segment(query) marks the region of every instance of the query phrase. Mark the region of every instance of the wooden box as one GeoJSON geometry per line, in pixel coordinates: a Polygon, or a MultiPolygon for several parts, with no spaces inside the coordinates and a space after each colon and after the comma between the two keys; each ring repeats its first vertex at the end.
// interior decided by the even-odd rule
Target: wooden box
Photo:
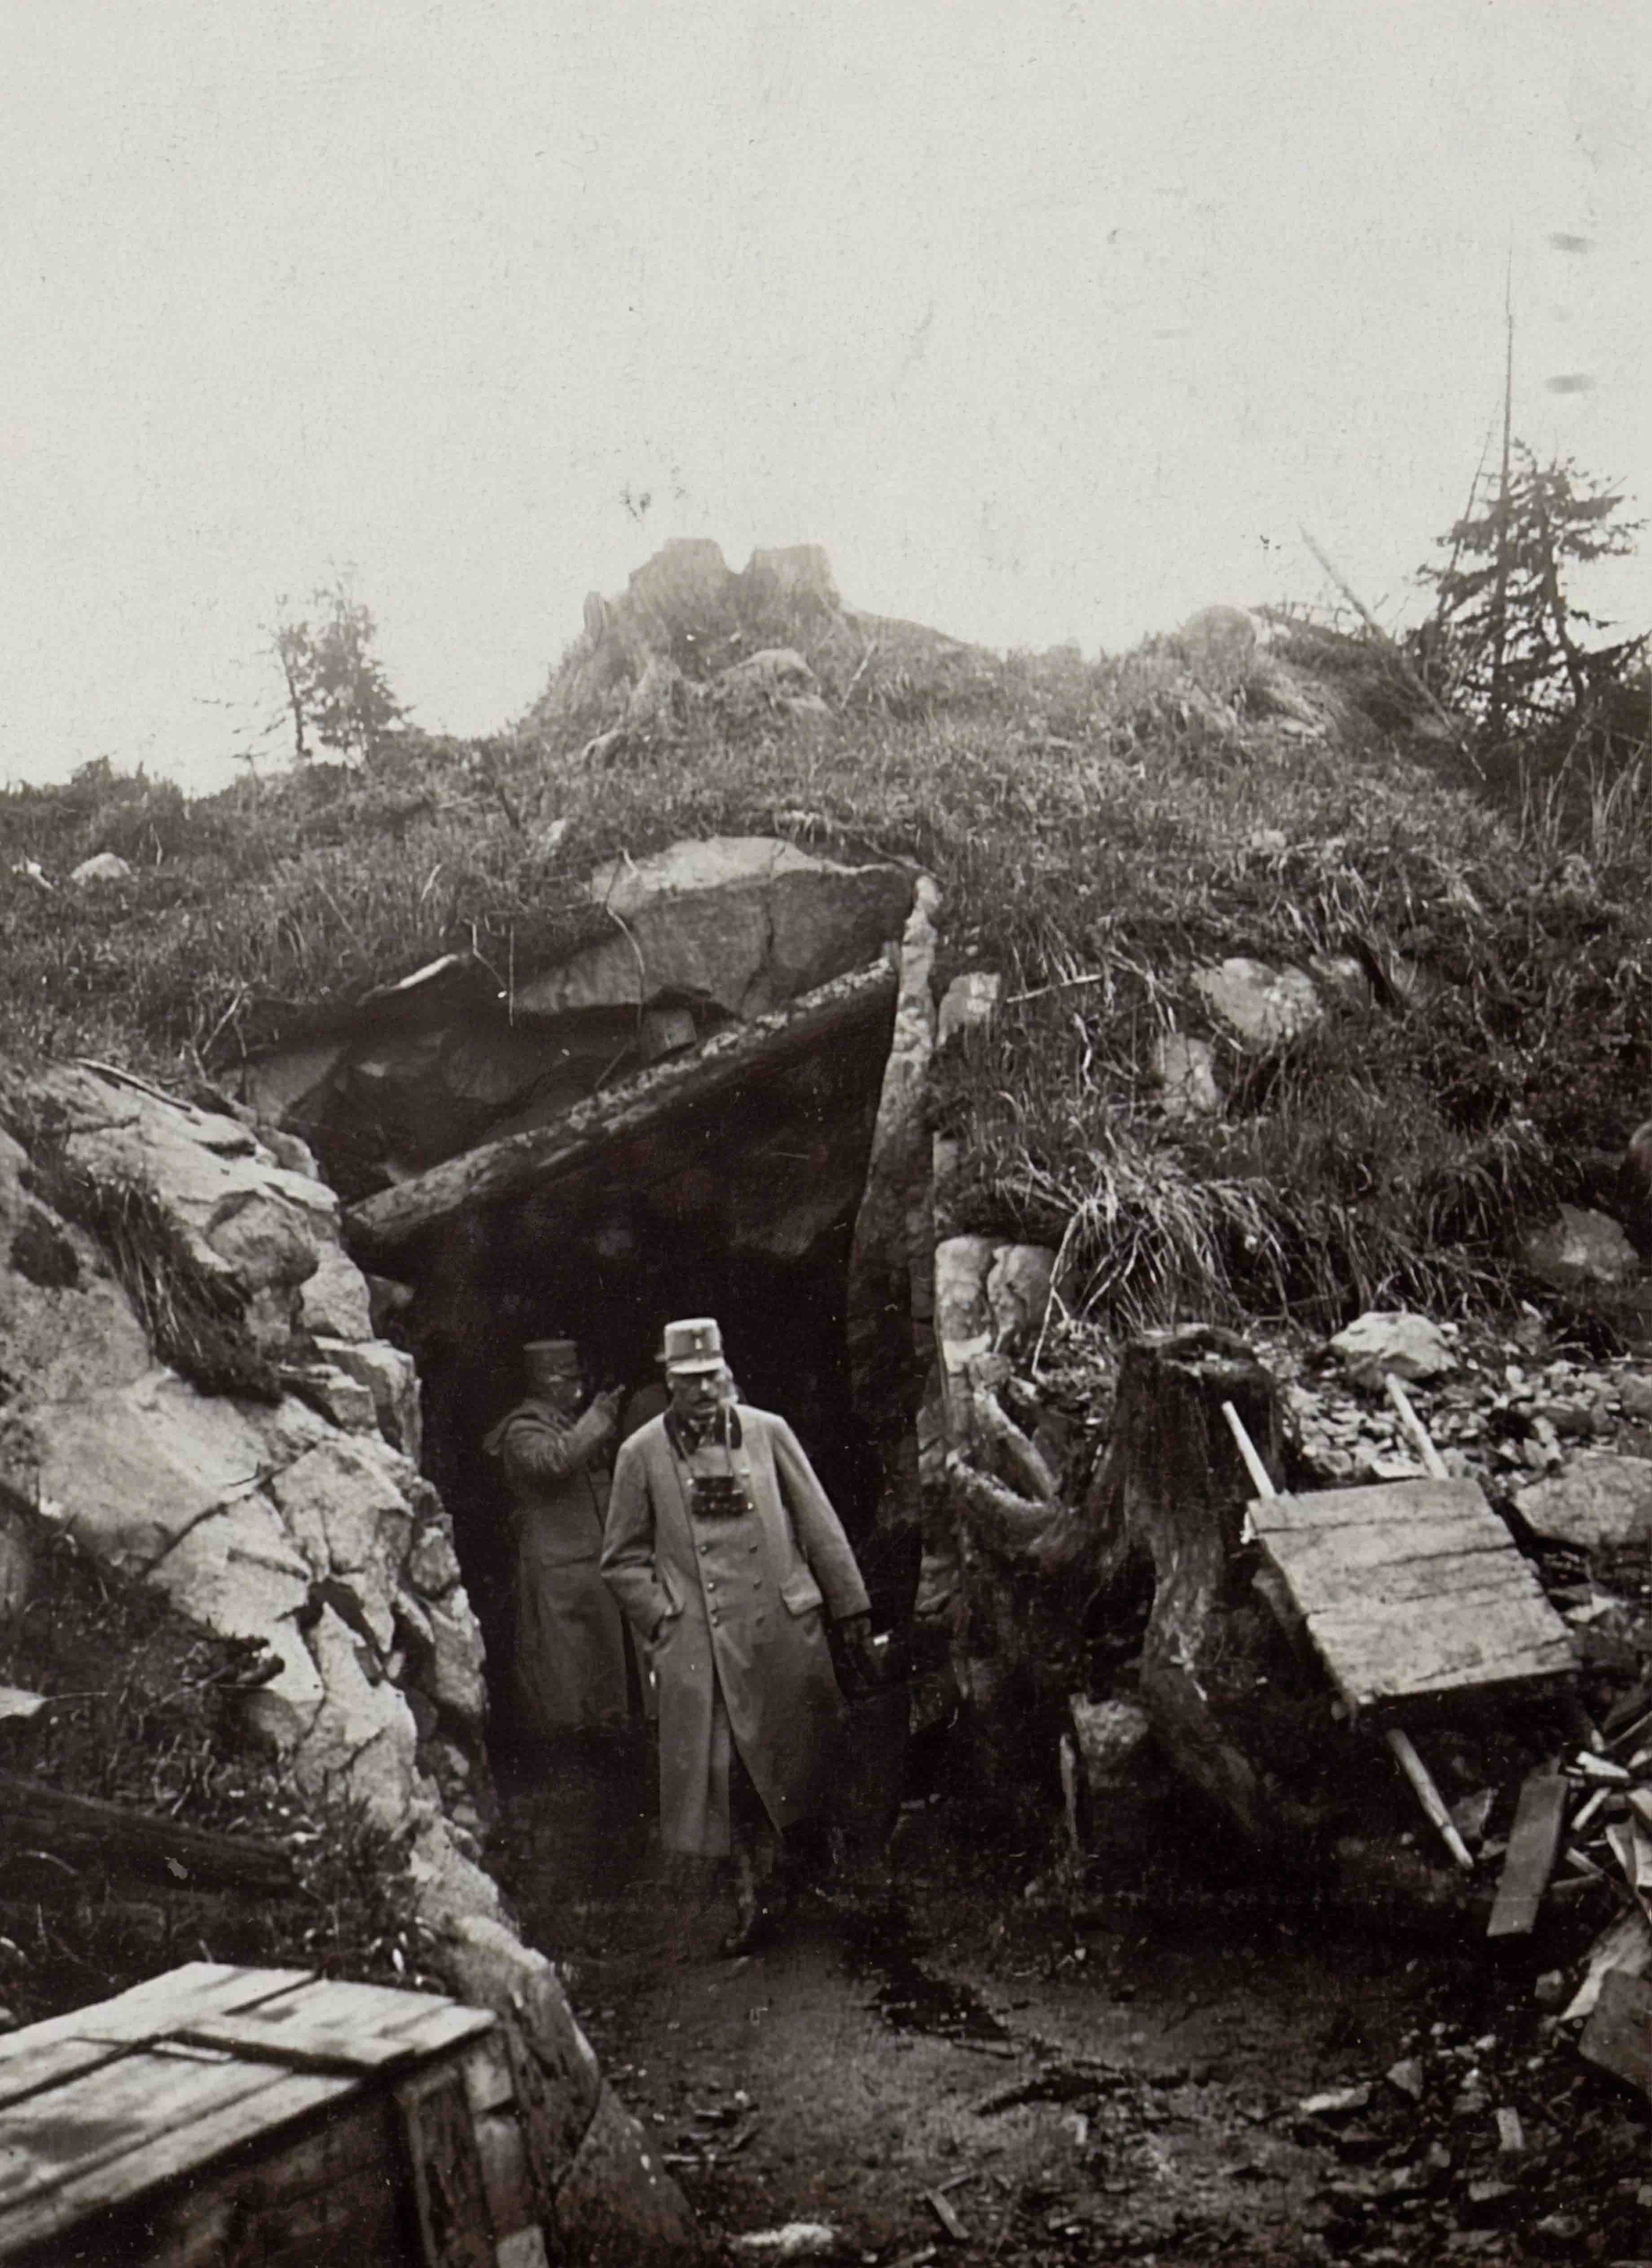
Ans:
{"type": "Polygon", "coordinates": [[[431,1995],[199,1962],[96,2005],[0,2037],[0,2260],[36,2268],[543,2268],[547,2213],[513,2086],[506,2042],[493,2014],[431,1995]]]}

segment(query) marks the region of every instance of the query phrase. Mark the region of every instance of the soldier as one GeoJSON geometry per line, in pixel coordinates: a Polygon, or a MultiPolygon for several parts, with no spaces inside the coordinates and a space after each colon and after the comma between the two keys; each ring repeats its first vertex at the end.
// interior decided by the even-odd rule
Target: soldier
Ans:
{"type": "Polygon", "coordinates": [[[582,1415],[579,1350],[572,1339],[530,1342],[522,1351],[530,1394],[486,1435],[483,1451],[498,1463],[509,1497],[515,1550],[515,1628],[512,1676],[521,1728],[542,1738],[574,1732],[623,1728],[629,1714],[623,1625],[600,1572],[599,1559],[610,1481],[608,1459],[623,1388],[598,1394],[582,1415]]]}
{"type": "Polygon", "coordinates": [[[668,1852],[735,1859],[738,1923],[726,1949],[749,1948],[771,1915],[760,1898],[760,1853],[773,1859],[776,1842],[822,1820],[842,1705],[827,1636],[828,1617],[858,1675],[874,1681],[867,1595],[844,1528],[786,1421],[725,1397],[726,1366],[718,1323],[697,1317],[667,1324],[663,1356],[671,1406],[624,1441],[616,1464],[601,1562],[602,1572],[650,1654],[658,1683],[661,1841],[668,1852]]]}

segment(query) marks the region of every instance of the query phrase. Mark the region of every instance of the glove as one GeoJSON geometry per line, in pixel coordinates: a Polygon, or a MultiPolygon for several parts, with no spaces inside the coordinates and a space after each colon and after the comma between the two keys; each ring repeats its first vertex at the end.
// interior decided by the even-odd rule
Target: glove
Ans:
{"type": "Polygon", "coordinates": [[[873,1643],[870,1616],[865,1613],[845,1617],[834,1626],[833,1635],[837,1644],[839,1672],[852,1694],[866,1693],[876,1690],[882,1681],[882,1662],[873,1643]]]}

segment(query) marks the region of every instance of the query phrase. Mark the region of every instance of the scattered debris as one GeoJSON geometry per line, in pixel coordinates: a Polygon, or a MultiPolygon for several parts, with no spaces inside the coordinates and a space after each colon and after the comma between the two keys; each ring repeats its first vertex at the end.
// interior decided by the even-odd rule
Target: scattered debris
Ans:
{"type": "Polygon", "coordinates": [[[1297,2106],[1299,2113],[1303,2118],[1331,2118],[1347,2116],[1364,2110],[1369,2105],[1373,2091],[1369,2085],[1356,2085],[1313,2095],[1301,2101],[1297,2106]]]}
{"type": "Polygon", "coordinates": [[[947,2196],[938,2189],[924,2191],[924,2202],[930,2207],[949,2238],[955,2242],[968,2242],[967,2228],[947,2196]]]}
{"type": "Polygon", "coordinates": [[[1580,2052],[1590,2062],[1623,2080],[1652,2101],[1652,1985],[1618,1966],[1603,1976],[1597,2001],[1579,2041],[1580,2052]]]}
{"type": "Polygon", "coordinates": [[[730,2241],[733,2250],[742,2257],[778,2264],[830,2258],[843,2249],[844,2241],[842,2232],[829,2223],[795,2220],[778,2228],[734,2236],[730,2241]]]}
{"type": "Polygon", "coordinates": [[[1606,1977],[1616,1971],[1637,1978],[1652,1964],[1652,1926],[1641,1911],[1624,1913],[1597,1940],[1589,1955],[1582,1981],[1563,2013],[1561,2021],[1571,2021],[1590,2015],[1597,2005],[1606,1977]]]}

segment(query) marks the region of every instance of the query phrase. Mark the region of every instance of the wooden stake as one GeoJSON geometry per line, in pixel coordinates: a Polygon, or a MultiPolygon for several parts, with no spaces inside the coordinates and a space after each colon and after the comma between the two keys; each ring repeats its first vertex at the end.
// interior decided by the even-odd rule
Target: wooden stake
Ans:
{"type": "Polygon", "coordinates": [[[1384,1381],[1386,1389],[1404,1424],[1417,1444],[1426,1469],[1434,1477],[1444,1480],[1449,1477],[1448,1469],[1400,1381],[1392,1373],[1387,1373],[1384,1381]]]}
{"type": "Polygon", "coordinates": [[[1221,1405],[1221,1412],[1230,1429],[1258,1497],[1267,1499],[1276,1498],[1278,1492],[1233,1403],[1226,1400],[1221,1405]]]}
{"type": "Polygon", "coordinates": [[[1407,1734],[1398,1727],[1389,1727],[1385,1736],[1390,1748],[1412,1786],[1427,1815],[1441,1834],[1455,1862],[1464,1871],[1473,1872],[1475,1862],[1452,1821],[1439,1790],[1407,1734]]]}

